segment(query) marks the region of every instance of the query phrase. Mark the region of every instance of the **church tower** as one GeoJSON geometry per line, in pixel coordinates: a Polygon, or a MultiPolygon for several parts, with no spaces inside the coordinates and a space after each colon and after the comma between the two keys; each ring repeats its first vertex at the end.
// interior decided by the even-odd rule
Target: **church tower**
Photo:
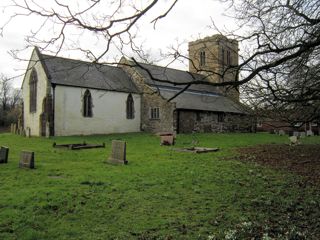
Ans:
{"type": "MultiPolygon", "coordinates": [[[[189,71],[193,73],[208,75],[208,80],[211,82],[217,83],[229,81],[238,81],[238,74],[233,70],[232,66],[237,66],[239,62],[238,50],[238,41],[230,39],[220,34],[215,35],[198,40],[189,42],[189,71]]],[[[220,91],[234,100],[239,101],[239,93],[237,89],[232,87],[226,86],[228,87],[220,87],[220,91]]]]}

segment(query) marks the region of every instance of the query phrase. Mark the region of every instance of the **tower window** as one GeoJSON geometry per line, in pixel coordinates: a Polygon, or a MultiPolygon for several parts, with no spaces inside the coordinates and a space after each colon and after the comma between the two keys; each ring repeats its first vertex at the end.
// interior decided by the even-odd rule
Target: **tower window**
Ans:
{"type": "Polygon", "coordinates": [[[221,63],[224,64],[225,64],[225,51],[222,47],[221,54],[221,63]]]}
{"type": "Polygon", "coordinates": [[[38,79],[36,71],[33,69],[31,73],[30,79],[29,82],[29,94],[30,108],[30,112],[36,112],[37,100],[37,85],[38,79]]]}
{"type": "Polygon", "coordinates": [[[92,99],[90,91],[87,89],[84,94],[83,99],[83,116],[86,117],[92,117],[92,99]]]}
{"type": "Polygon", "coordinates": [[[126,107],[126,111],[127,119],[134,119],[134,103],[133,98],[131,94],[129,94],[127,98],[126,107]]]}
{"type": "Polygon", "coordinates": [[[205,51],[201,51],[200,54],[200,66],[205,66],[206,64],[206,56],[205,51]]]}
{"type": "Polygon", "coordinates": [[[231,65],[231,55],[229,50],[227,50],[227,65],[231,65]]]}

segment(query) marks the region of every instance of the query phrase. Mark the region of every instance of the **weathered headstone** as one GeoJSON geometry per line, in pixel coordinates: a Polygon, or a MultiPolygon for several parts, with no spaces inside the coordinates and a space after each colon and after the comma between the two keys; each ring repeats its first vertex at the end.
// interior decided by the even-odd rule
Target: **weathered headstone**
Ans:
{"type": "Polygon", "coordinates": [[[278,134],[281,136],[285,135],[285,131],[283,130],[279,130],[278,134]]]}
{"type": "Polygon", "coordinates": [[[305,138],[306,134],[305,132],[300,132],[299,136],[301,137],[299,138],[305,138]]]}
{"type": "Polygon", "coordinates": [[[13,134],[17,134],[17,124],[15,122],[13,125],[13,134]]]}
{"type": "Polygon", "coordinates": [[[28,168],[33,169],[34,167],[34,152],[24,151],[22,151],[21,154],[20,162],[19,163],[19,167],[22,168],[28,168]]]}
{"type": "Polygon", "coordinates": [[[0,151],[0,163],[7,163],[8,161],[9,148],[7,147],[1,146],[0,151]]]}
{"type": "Polygon", "coordinates": [[[291,146],[292,145],[294,145],[299,144],[297,136],[292,136],[290,137],[289,138],[291,146]]]}
{"type": "Polygon", "coordinates": [[[29,138],[30,138],[31,134],[31,129],[28,127],[27,126],[25,133],[26,133],[26,137],[29,138]]]}
{"type": "Polygon", "coordinates": [[[109,156],[109,161],[110,163],[119,164],[127,164],[128,162],[126,159],[126,143],[125,141],[113,140],[112,143],[112,152],[110,158],[109,156]]]}
{"type": "Polygon", "coordinates": [[[307,136],[313,136],[313,131],[311,130],[307,130],[306,135],[307,136]]]}
{"type": "Polygon", "coordinates": [[[293,134],[293,136],[299,137],[300,135],[300,133],[296,131],[294,131],[293,134]]]}

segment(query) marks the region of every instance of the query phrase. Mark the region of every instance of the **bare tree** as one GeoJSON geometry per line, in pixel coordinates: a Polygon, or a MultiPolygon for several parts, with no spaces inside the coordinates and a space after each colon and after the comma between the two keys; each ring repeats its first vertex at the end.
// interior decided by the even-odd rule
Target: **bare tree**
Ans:
{"type": "Polygon", "coordinates": [[[1,110],[4,112],[8,110],[10,105],[10,96],[12,88],[11,84],[10,79],[9,79],[3,75],[1,75],[0,78],[0,98],[1,110]]]}
{"type": "Polygon", "coordinates": [[[1,73],[0,80],[0,102],[1,106],[0,111],[0,126],[8,125],[10,122],[18,120],[17,119],[19,114],[19,108],[21,97],[21,93],[20,89],[14,89],[12,86],[11,81],[13,81],[2,74],[1,73]]]}
{"type": "MultiPolygon", "coordinates": [[[[243,47],[239,64],[230,65],[222,72],[211,71],[199,68],[195,71],[206,73],[204,79],[195,79],[191,82],[180,82],[179,84],[187,86],[191,84],[209,84],[207,85],[237,87],[250,82],[250,86],[246,88],[262,94],[270,93],[267,98],[283,102],[292,102],[308,103],[320,100],[320,83],[317,77],[310,78],[308,85],[304,85],[304,78],[295,73],[295,80],[290,76],[303,66],[305,73],[319,65],[320,37],[320,2],[316,0],[225,0],[230,6],[239,26],[239,30],[232,32],[221,32],[227,36],[238,40],[243,47]],[[217,74],[223,79],[230,71],[235,72],[239,78],[217,82],[208,82],[206,78],[217,74]],[[302,83],[304,91],[297,92],[302,83]]],[[[76,49],[85,53],[88,58],[95,62],[102,62],[112,45],[121,50],[128,46],[143,59],[147,59],[143,47],[139,46],[135,38],[138,31],[138,23],[147,14],[153,14],[152,24],[156,27],[156,23],[173,11],[174,7],[178,0],[166,1],[166,8],[160,12],[150,11],[158,6],[160,1],[134,1],[118,0],[108,1],[92,0],[82,1],[81,4],[67,3],[57,0],[53,0],[51,5],[44,1],[32,0],[12,0],[11,6],[15,11],[11,18],[34,15],[40,18],[41,24],[39,29],[26,38],[29,45],[38,45],[42,51],[53,45],[57,55],[62,48],[76,49]],[[85,47],[80,43],[72,43],[68,40],[75,31],[80,35],[90,34],[106,42],[104,49],[94,52],[94,47],[90,44],[85,47]]],[[[182,61],[188,59],[177,47],[165,56],[172,57],[172,61],[182,61]]],[[[221,31],[216,28],[213,21],[212,26],[215,31],[221,31]]],[[[154,80],[162,81],[154,76],[154,80]]],[[[4,27],[11,22],[9,20],[4,27]]]]}

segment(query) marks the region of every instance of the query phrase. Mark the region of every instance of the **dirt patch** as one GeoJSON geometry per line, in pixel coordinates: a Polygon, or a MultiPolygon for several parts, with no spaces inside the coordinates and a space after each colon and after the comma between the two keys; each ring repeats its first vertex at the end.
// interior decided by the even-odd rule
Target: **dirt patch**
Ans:
{"type": "Polygon", "coordinates": [[[242,148],[237,149],[239,154],[238,159],[242,161],[246,161],[255,162],[267,166],[288,171],[294,173],[298,174],[305,177],[308,183],[320,185],[320,145],[299,145],[295,146],[285,145],[279,145],[274,144],[270,145],[261,145],[252,147],[242,148]]]}

